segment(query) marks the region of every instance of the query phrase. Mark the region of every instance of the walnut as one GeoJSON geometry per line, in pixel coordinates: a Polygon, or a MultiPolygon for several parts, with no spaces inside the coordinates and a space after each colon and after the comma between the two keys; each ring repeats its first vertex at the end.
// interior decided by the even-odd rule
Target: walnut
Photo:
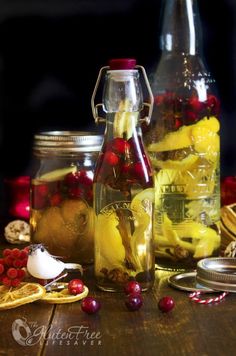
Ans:
{"type": "Polygon", "coordinates": [[[231,241],[227,246],[224,252],[224,256],[227,257],[235,257],[236,255],[236,241],[231,241]]]}
{"type": "Polygon", "coordinates": [[[28,223],[22,220],[13,220],[5,227],[4,234],[5,237],[8,242],[14,244],[23,244],[30,241],[30,227],[28,223]]]}
{"type": "Polygon", "coordinates": [[[186,249],[178,245],[176,245],[174,249],[174,254],[176,258],[180,260],[180,259],[184,259],[189,257],[189,251],[186,249]]]}

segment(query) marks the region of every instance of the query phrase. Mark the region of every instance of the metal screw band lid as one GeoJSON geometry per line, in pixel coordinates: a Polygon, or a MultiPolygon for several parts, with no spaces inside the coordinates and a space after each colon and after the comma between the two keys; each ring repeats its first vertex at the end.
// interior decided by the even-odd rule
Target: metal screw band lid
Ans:
{"type": "Polygon", "coordinates": [[[98,152],[100,151],[103,139],[103,135],[99,135],[94,132],[72,131],[46,131],[44,132],[40,132],[34,135],[34,142],[33,147],[34,151],[48,151],[52,152],[54,151],[58,152],[62,151],[71,152],[98,152]]]}
{"type": "Polygon", "coordinates": [[[229,258],[219,257],[217,258],[206,258],[199,261],[197,265],[197,274],[196,278],[198,282],[205,286],[219,291],[236,292],[236,258],[229,258]]]}

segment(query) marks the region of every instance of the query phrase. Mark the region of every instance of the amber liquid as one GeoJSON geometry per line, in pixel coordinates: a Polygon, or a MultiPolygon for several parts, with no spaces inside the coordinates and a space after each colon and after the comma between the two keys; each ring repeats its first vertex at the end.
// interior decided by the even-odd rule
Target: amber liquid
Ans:
{"type": "MultiPolygon", "coordinates": [[[[216,108],[207,103],[198,102],[197,98],[181,100],[173,94],[171,100],[178,103],[178,111],[173,111],[174,105],[170,105],[168,94],[166,99],[160,103],[157,113],[157,126],[147,136],[147,150],[155,171],[155,209],[154,232],[156,263],[158,267],[171,270],[191,270],[196,268],[198,260],[208,257],[218,256],[220,247],[220,232],[219,228],[220,218],[220,154],[219,133],[220,125],[216,108]],[[180,106],[184,101],[186,106],[180,106]]],[[[214,104],[217,100],[214,96],[214,104]]]]}
{"type": "MultiPolygon", "coordinates": [[[[91,171],[82,174],[83,180],[77,182],[70,173],[59,179],[59,177],[51,180],[37,178],[32,181],[31,194],[31,214],[30,218],[31,234],[32,243],[43,243],[47,248],[50,253],[58,257],[61,257],[64,262],[75,262],[85,264],[89,264],[93,262],[94,256],[94,213],[92,205],[92,180],[93,174],[91,171]]],[[[74,173],[79,176],[78,172],[74,173]]]]}
{"type": "Polygon", "coordinates": [[[102,151],[100,154],[95,172],[94,185],[94,204],[96,217],[95,224],[95,273],[97,286],[101,289],[108,291],[116,291],[123,290],[124,284],[133,279],[137,280],[141,285],[143,290],[147,290],[153,285],[154,277],[153,224],[152,226],[154,201],[150,197],[153,185],[150,164],[143,147],[141,137],[136,134],[127,139],[127,131],[123,137],[113,137],[105,143],[102,151]]]}

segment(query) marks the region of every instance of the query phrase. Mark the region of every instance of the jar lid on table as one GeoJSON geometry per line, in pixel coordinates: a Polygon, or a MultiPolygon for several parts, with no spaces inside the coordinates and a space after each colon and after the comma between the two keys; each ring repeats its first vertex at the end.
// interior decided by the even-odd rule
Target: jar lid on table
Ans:
{"type": "Polygon", "coordinates": [[[96,152],[100,151],[103,139],[103,135],[100,135],[94,132],[84,131],[44,131],[34,135],[33,149],[35,153],[39,153],[45,150],[52,152],[96,152]]]}
{"type": "Polygon", "coordinates": [[[207,287],[215,290],[229,292],[236,292],[236,259],[227,257],[213,257],[211,258],[206,258],[199,261],[197,265],[197,274],[196,278],[198,282],[207,287]]]}

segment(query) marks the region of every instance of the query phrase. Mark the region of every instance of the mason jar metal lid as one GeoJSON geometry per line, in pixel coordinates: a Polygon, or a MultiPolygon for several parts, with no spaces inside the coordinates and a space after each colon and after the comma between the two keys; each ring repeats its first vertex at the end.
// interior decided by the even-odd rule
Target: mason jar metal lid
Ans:
{"type": "Polygon", "coordinates": [[[210,293],[214,292],[214,290],[210,288],[205,287],[197,282],[196,277],[196,271],[191,271],[193,272],[187,272],[179,273],[171,275],[168,279],[168,283],[173,287],[180,290],[192,292],[196,292],[200,291],[206,293],[210,293]]]}
{"type": "Polygon", "coordinates": [[[197,274],[196,278],[199,283],[209,288],[220,291],[232,292],[236,292],[236,258],[215,257],[217,258],[208,258],[200,260],[197,265],[197,274]]]}
{"type": "Polygon", "coordinates": [[[95,132],[71,131],[44,131],[34,135],[34,140],[33,147],[34,151],[48,151],[52,152],[54,151],[58,152],[62,151],[67,152],[98,152],[100,151],[103,139],[103,135],[99,135],[95,132]]]}

